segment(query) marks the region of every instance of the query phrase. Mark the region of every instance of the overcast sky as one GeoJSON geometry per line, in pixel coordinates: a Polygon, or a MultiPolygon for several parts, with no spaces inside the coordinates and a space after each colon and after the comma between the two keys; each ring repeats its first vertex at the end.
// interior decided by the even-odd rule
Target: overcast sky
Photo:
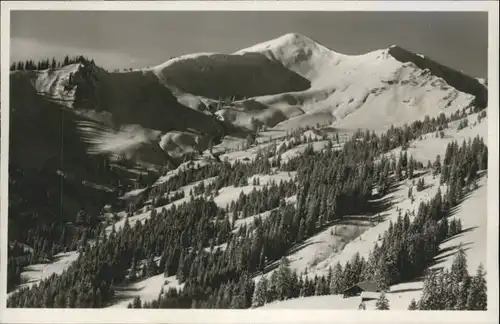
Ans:
{"type": "Polygon", "coordinates": [[[487,13],[401,12],[165,12],[154,12],[30,11],[11,12],[11,60],[38,59],[48,57],[62,58],[65,54],[74,55],[80,54],[95,58],[96,63],[108,69],[151,66],[162,63],[171,57],[194,52],[217,52],[228,53],[292,32],[301,33],[318,41],[336,52],[347,54],[360,54],[397,44],[407,49],[427,56],[441,63],[477,77],[487,77],[488,20],[487,13]]]}

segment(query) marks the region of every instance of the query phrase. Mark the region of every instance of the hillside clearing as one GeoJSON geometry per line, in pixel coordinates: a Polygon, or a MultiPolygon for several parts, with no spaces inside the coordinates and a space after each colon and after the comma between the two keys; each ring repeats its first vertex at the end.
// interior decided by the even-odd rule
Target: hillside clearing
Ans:
{"type": "Polygon", "coordinates": [[[38,283],[42,280],[44,280],[48,278],[54,274],[60,274],[70,266],[74,261],[78,259],[79,253],[75,251],[70,252],[55,254],[53,261],[49,263],[45,263],[33,264],[25,267],[21,273],[21,279],[26,283],[20,284],[17,288],[8,294],[10,295],[17,290],[18,290],[24,287],[30,287],[38,283]]]}
{"type": "Polygon", "coordinates": [[[170,288],[182,288],[184,284],[179,284],[175,276],[165,277],[163,273],[131,284],[119,286],[115,288],[116,292],[116,298],[117,302],[107,308],[126,308],[129,303],[136,297],[140,297],[142,302],[152,301],[158,298],[163,287],[164,293],[170,288]]]}

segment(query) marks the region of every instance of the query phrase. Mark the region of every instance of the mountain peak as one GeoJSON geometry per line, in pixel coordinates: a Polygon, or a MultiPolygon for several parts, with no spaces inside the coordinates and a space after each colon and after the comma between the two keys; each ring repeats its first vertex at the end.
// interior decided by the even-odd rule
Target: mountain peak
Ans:
{"type": "Polygon", "coordinates": [[[289,32],[291,33],[287,33],[275,39],[297,40],[295,39],[305,39],[310,40],[310,38],[302,34],[294,32],[289,32]]]}
{"type": "Polygon", "coordinates": [[[262,52],[271,50],[272,51],[293,51],[307,48],[312,49],[320,47],[324,47],[316,41],[306,36],[299,33],[292,32],[280,36],[276,38],[263,42],[241,50],[233,54],[242,54],[250,52],[262,52]]]}

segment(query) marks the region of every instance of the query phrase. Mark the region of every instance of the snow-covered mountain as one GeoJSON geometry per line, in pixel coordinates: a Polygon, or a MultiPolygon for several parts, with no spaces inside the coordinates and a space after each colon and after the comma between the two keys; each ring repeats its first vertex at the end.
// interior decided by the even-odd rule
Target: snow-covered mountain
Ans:
{"type": "Polygon", "coordinates": [[[248,127],[252,118],[260,119],[269,127],[285,129],[294,128],[305,124],[328,123],[337,128],[386,128],[392,124],[401,125],[426,115],[436,116],[443,112],[449,113],[475,104],[485,107],[487,100],[487,92],[485,84],[476,79],[446,67],[424,56],[412,53],[397,46],[378,50],[361,55],[346,55],[335,52],[307,37],[296,33],[289,33],[278,38],[243,49],[232,54],[207,53],[193,54],[177,57],[151,69],[165,84],[184,96],[199,98],[197,107],[208,98],[221,98],[231,96],[236,100],[217,113],[220,118],[241,126],[248,127]]]}
{"type": "MultiPolygon", "coordinates": [[[[92,64],[73,64],[62,68],[39,71],[13,72],[11,77],[24,80],[23,87],[34,87],[40,100],[48,101],[83,118],[130,131],[159,132],[155,137],[163,149],[179,156],[188,151],[204,149],[208,142],[207,138],[215,138],[218,142],[226,135],[245,134],[245,129],[251,128],[252,119],[260,119],[267,127],[283,130],[309,125],[321,124],[343,129],[371,128],[375,130],[410,122],[428,115],[433,118],[443,112],[447,114],[474,105],[485,106],[487,99],[486,83],[443,66],[427,58],[395,46],[361,55],[345,55],[336,52],[303,35],[292,33],[230,54],[212,53],[190,54],[171,59],[153,68],[117,73],[109,73],[92,64]]],[[[13,96],[13,107],[27,98],[20,96],[13,96]]],[[[136,150],[138,146],[131,143],[130,150],[136,150]]],[[[118,145],[122,152],[125,147],[118,145]]]]}
{"type": "Polygon", "coordinates": [[[448,113],[469,106],[477,100],[478,104],[484,105],[485,88],[474,79],[440,65],[430,60],[395,46],[361,55],[352,56],[336,53],[307,37],[297,34],[288,34],[276,39],[241,50],[237,54],[253,52],[262,53],[268,58],[280,61],[284,66],[309,80],[312,86],[305,91],[254,98],[269,109],[281,111],[287,117],[280,126],[291,125],[302,125],[304,120],[311,121],[311,115],[316,115],[318,123],[327,118],[333,126],[343,128],[386,127],[391,124],[400,125],[426,115],[435,116],[442,112],[448,113]]]}

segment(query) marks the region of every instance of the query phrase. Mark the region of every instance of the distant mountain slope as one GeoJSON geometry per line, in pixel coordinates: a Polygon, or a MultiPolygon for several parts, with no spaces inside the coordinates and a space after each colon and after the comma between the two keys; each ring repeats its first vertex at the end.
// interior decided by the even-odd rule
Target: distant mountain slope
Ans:
{"type": "Polygon", "coordinates": [[[174,129],[181,129],[192,128],[207,132],[215,131],[218,127],[211,116],[187,108],[178,102],[176,97],[160,83],[154,73],[137,71],[120,73],[110,73],[92,64],[74,64],[60,69],[53,69],[23,74],[28,77],[39,94],[46,98],[64,106],[71,108],[77,113],[93,119],[119,126],[123,124],[138,124],[145,128],[156,129],[164,132],[174,129]]]}
{"type": "Polygon", "coordinates": [[[279,61],[269,59],[259,53],[247,53],[242,55],[212,54],[194,54],[172,59],[152,69],[165,84],[175,87],[181,91],[213,99],[232,97],[238,99],[294,91],[307,90],[310,86],[310,82],[282,65],[279,61]]]}
{"type": "MultiPolygon", "coordinates": [[[[242,107],[257,102],[261,104],[261,112],[251,115],[261,119],[269,125],[282,128],[295,127],[307,123],[311,124],[327,122],[338,128],[385,128],[392,124],[400,125],[428,115],[435,116],[442,112],[449,113],[473,105],[485,107],[487,100],[487,88],[477,80],[396,46],[362,55],[352,56],[336,53],[307,37],[293,33],[238,51],[237,54],[260,53],[271,59],[279,61],[286,67],[311,81],[311,88],[305,91],[254,98],[241,102],[242,107]],[[281,124],[276,124],[277,119],[268,117],[270,113],[265,110],[281,112],[281,124]]],[[[242,114],[242,119],[249,119],[248,113],[242,114]]],[[[232,111],[227,115],[239,114],[232,111]]]]}

